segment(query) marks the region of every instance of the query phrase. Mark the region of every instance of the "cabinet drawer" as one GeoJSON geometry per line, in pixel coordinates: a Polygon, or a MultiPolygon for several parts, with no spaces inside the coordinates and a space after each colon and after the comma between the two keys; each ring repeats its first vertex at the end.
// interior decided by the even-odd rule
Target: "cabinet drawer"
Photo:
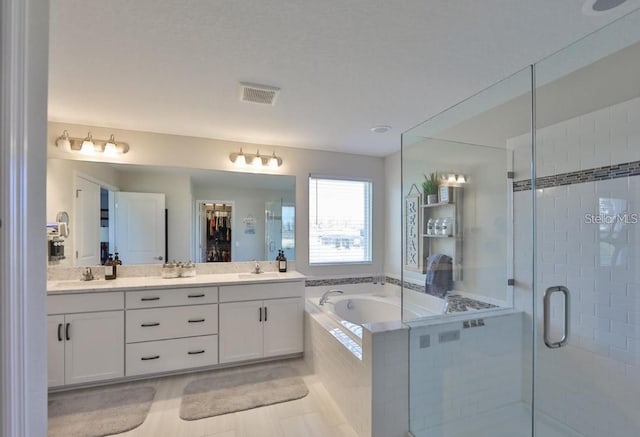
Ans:
{"type": "Polygon", "coordinates": [[[297,281],[295,282],[289,282],[267,283],[240,285],[220,286],[220,302],[228,302],[241,301],[258,300],[291,297],[302,297],[304,294],[304,281],[297,281]]]}
{"type": "Polygon", "coordinates": [[[126,375],[130,376],[206,366],[218,364],[218,355],[217,351],[218,343],[217,335],[208,336],[130,344],[126,345],[126,375]]]}
{"type": "Polygon", "coordinates": [[[131,291],[126,293],[126,309],[149,308],[186,305],[218,303],[218,287],[198,287],[197,288],[175,289],[153,289],[141,291],[131,291]]]}
{"type": "Polygon", "coordinates": [[[87,312],[95,312],[116,310],[120,310],[124,309],[124,292],[93,292],[89,293],[79,293],[60,295],[47,295],[47,314],[65,314],[87,312]]]}
{"type": "Polygon", "coordinates": [[[126,311],[126,339],[127,343],[158,340],[182,337],[216,334],[218,326],[218,304],[210,304],[168,308],[130,310],[126,311]]]}

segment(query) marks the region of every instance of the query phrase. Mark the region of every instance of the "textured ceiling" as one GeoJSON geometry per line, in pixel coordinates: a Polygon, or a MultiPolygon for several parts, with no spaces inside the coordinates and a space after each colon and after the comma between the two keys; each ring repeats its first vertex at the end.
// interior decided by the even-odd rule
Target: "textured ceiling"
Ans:
{"type": "Polygon", "coordinates": [[[640,0],[630,0],[614,10],[599,14],[585,14],[583,0],[447,0],[409,0],[398,2],[383,0],[305,0],[294,2],[279,0],[111,0],[107,1],[51,0],[49,120],[56,121],[250,142],[383,156],[400,149],[400,133],[492,83],[590,33],[640,5],[640,0]],[[282,90],[274,107],[239,102],[236,82],[245,81],[277,86],[282,90]],[[394,128],[385,134],[373,134],[369,129],[376,124],[388,124],[394,128]]]}

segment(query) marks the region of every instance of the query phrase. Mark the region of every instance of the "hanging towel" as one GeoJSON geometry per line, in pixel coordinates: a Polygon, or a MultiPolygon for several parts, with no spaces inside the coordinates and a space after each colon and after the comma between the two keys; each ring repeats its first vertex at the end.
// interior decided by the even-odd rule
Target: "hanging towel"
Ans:
{"type": "Polygon", "coordinates": [[[444,254],[433,254],[427,258],[427,269],[425,285],[425,293],[444,298],[447,292],[453,288],[452,262],[452,258],[444,254]]]}

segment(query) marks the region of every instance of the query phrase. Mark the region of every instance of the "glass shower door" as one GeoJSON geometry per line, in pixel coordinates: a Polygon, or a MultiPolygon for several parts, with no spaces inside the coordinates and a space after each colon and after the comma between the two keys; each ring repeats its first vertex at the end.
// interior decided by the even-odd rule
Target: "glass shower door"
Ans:
{"type": "Polygon", "coordinates": [[[535,293],[534,313],[536,319],[534,398],[534,432],[539,437],[572,436],[640,436],[640,293],[640,176],[640,23],[640,13],[633,13],[535,65],[536,136],[535,141],[535,293]]]}

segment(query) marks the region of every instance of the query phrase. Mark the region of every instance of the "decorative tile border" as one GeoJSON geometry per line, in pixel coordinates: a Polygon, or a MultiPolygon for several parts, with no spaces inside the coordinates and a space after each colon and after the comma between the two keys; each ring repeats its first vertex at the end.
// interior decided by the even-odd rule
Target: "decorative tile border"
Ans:
{"type": "Polygon", "coordinates": [[[374,282],[374,278],[371,276],[366,277],[339,278],[323,279],[309,279],[305,281],[305,287],[325,286],[342,285],[354,284],[369,283],[374,282]]]}
{"type": "MultiPolygon", "coordinates": [[[[481,309],[498,308],[496,305],[457,295],[453,295],[445,297],[449,303],[449,313],[460,312],[464,312],[473,309],[477,310],[481,309]]],[[[354,278],[339,278],[331,279],[309,280],[305,283],[307,287],[320,286],[327,286],[352,284],[371,283],[375,279],[372,277],[358,277],[354,278]]],[[[417,284],[405,281],[403,288],[408,289],[422,293],[425,293],[425,287],[417,284]]],[[[395,278],[385,277],[385,282],[394,285],[399,286],[403,285],[401,281],[395,278]]]]}
{"type": "MultiPolygon", "coordinates": [[[[640,161],[629,162],[577,171],[536,178],[536,188],[540,189],[582,183],[599,181],[640,175],[640,161]]],[[[531,179],[527,179],[513,182],[513,189],[514,192],[531,190],[531,179]]]]}

